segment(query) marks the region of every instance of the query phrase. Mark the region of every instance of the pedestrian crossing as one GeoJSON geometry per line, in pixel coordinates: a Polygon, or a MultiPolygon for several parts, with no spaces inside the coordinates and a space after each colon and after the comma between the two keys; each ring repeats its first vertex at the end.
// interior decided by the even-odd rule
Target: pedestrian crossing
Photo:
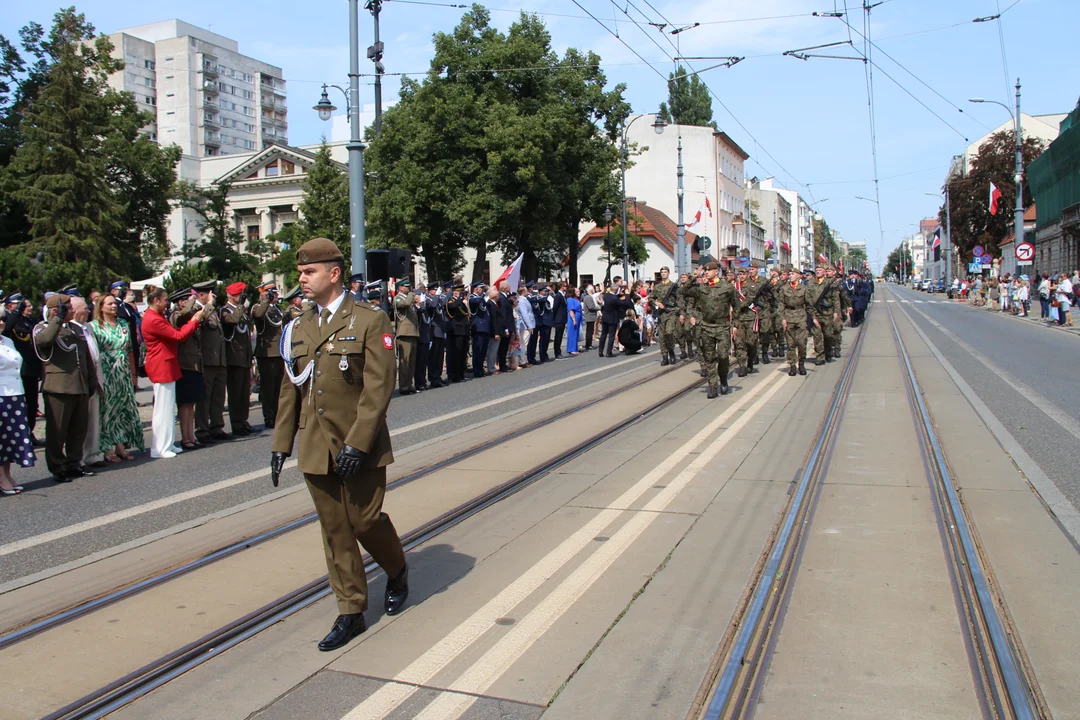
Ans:
{"type": "MultiPolygon", "coordinates": [[[[905,304],[956,304],[955,302],[946,299],[940,300],[916,300],[900,299],[898,302],[905,304]]],[[[883,301],[889,303],[893,303],[898,301],[890,299],[883,301]]],[[[883,300],[875,298],[874,303],[881,303],[883,300]]]]}

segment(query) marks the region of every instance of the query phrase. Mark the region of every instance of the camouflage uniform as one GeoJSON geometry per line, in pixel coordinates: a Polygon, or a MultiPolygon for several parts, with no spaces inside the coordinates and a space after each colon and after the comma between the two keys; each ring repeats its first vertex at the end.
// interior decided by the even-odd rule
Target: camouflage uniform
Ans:
{"type": "MultiPolygon", "coordinates": [[[[694,301],[689,298],[683,285],[679,285],[678,296],[679,315],[683,318],[679,340],[682,352],[681,359],[686,359],[694,353],[695,346],[698,342],[699,329],[695,323],[691,322],[692,317],[695,321],[699,317],[694,301]]],[[[699,352],[699,361],[701,360],[699,352]]]]}
{"type": "Polygon", "coordinates": [[[656,282],[648,297],[650,305],[655,308],[662,360],[661,365],[667,365],[675,362],[675,348],[680,336],[678,290],[677,286],[671,280],[656,282]]]}
{"type": "Polygon", "coordinates": [[[709,387],[709,397],[716,397],[718,385],[722,394],[726,394],[728,390],[727,378],[729,370],[731,315],[738,305],[734,286],[719,278],[701,284],[695,284],[694,278],[682,283],[681,288],[700,314],[697,324],[699,328],[699,351],[705,362],[709,387]]]}
{"type": "Polygon", "coordinates": [[[806,355],[807,335],[807,315],[812,310],[807,287],[798,282],[793,285],[789,282],[784,284],[779,293],[778,302],[782,318],[786,323],[785,333],[787,349],[787,360],[789,364],[789,375],[794,375],[797,367],[799,374],[805,374],[804,363],[806,355]]]}
{"type": "Polygon", "coordinates": [[[757,361],[760,325],[759,318],[762,303],[758,291],[762,289],[762,282],[754,274],[742,286],[736,285],[737,301],[735,315],[737,331],[734,341],[736,359],[739,365],[739,376],[743,377],[753,371],[753,366],[757,361]]]}
{"type": "Polygon", "coordinates": [[[810,301],[812,316],[818,321],[813,330],[815,356],[819,365],[831,360],[840,323],[833,316],[840,313],[839,288],[835,281],[831,281],[823,277],[814,279],[806,285],[810,301]]]}
{"type": "Polygon", "coordinates": [[[769,280],[770,288],[769,295],[770,307],[769,312],[771,330],[769,334],[768,343],[762,346],[767,350],[772,350],[772,357],[778,359],[782,357],[785,348],[784,333],[782,326],[783,317],[779,301],[779,295],[784,284],[778,276],[769,280]]]}
{"type": "Polygon", "coordinates": [[[840,315],[839,319],[834,321],[835,326],[835,334],[834,357],[838,358],[841,356],[842,342],[842,333],[845,319],[853,307],[853,301],[844,285],[843,279],[838,275],[836,279],[840,304],[840,315]]]}

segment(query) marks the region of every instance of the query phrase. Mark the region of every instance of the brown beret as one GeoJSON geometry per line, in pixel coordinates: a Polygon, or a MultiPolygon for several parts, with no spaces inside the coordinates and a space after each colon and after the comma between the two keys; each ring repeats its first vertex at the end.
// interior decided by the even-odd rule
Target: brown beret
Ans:
{"type": "Polygon", "coordinates": [[[718,270],[720,267],[718,262],[714,261],[710,261],[704,265],[706,270],[718,270]]]}
{"type": "Polygon", "coordinates": [[[301,265],[342,260],[343,255],[334,242],[326,238],[314,238],[301,246],[296,255],[297,265],[301,265]]]}
{"type": "Polygon", "coordinates": [[[69,299],[68,296],[61,293],[55,293],[46,299],[46,307],[49,309],[56,309],[60,304],[69,299]]]}

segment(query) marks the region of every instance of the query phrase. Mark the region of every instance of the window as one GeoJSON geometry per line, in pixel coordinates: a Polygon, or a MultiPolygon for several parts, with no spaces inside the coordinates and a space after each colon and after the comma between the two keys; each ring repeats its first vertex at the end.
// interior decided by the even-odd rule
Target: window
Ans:
{"type": "Polygon", "coordinates": [[[249,242],[256,241],[260,239],[260,225],[248,225],[246,228],[246,237],[249,242]]]}
{"type": "Polygon", "coordinates": [[[269,164],[265,168],[265,175],[268,177],[279,176],[279,168],[277,160],[269,164]]]}
{"type": "Polygon", "coordinates": [[[282,175],[290,175],[295,174],[295,165],[291,162],[284,160],[281,161],[282,175]]]}
{"type": "Polygon", "coordinates": [[[167,57],[163,59],[166,61],[164,62],[169,62],[173,61],[174,58],[172,57],[167,57]]]}
{"type": "Polygon", "coordinates": [[[254,150],[256,146],[254,141],[248,140],[244,140],[243,143],[246,148],[250,150],[254,150]]]}
{"type": "Polygon", "coordinates": [[[154,80],[148,77],[143,77],[144,85],[152,88],[157,86],[154,80]]]}
{"type": "Polygon", "coordinates": [[[227,92],[228,87],[229,87],[226,83],[222,82],[218,82],[218,87],[221,92],[227,92]]]}
{"type": "Polygon", "coordinates": [[[172,79],[175,77],[172,75],[167,75],[166,74],[165,79],[172,79]]]}
{"type": "Polygon", "coordinates": [[[580,285],[585,286],[593,284],[593,275],[589,274],[584,274],[580,276],[580,285]]]}
{"type": "Polygon", "coordinates": [[[144,67],[147,69],[153,70],[157,67],[154,61],[148,59],[144,59],[144,67]]]}
{"type": "Polygon", "coordinates": [[[137,59],[135,55],[131,53],[126,53],[125,59],[128,64],[135,65],[137,64],[137,59]]]}
{"type": "Polygon", "coordinates": [[[156,106],[156,97],[151,96],[147,96],[146,99],[146,103],[150,105],[156,106]]]}

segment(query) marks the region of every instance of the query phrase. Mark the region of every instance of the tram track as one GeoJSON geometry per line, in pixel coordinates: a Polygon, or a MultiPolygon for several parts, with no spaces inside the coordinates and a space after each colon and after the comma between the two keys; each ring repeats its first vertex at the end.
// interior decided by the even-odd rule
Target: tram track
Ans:
{"type": "MultiPolygon", "coordinates": [[[[47,715],[44,720],[79,720],[103,717],[135,701],[179,676],[331,594],[327,576],[323,575],[255,610],[47,715]]],[[[704,380],[696,380],[686,387],[676,390],[658,401],[510,479],[480,494],[403,535],[401,541],[407,553],[541,479],[555,470],[659,411],[675,400],[701,386],[704,380]]],[[[428,474],[521,435],[520,431],[487,442],[397,481],[416,481],[418,473],[428,474]]],[[[593,406],[630,389],[640,389],[640,383],[622,387],[549,418],[541,426],[593,406]]],[[[378,566],[365,554],[365,568],[369,575],[378,572],[378,566]]],[[[657,379],[683,366],[679,365],[651,376],[648,381],[657,379]]],[[[230,555],[251,546],[250,539],[236,548],[230,555]]],[[[303,517],[281,528],[296,529],[303,517]]],[[[76,617],[68,617],[62,622],[69,622],[76,617]]],[[[139,592],[149,589],[146,585],[139,592]]]]}
{"type": "MultiPolygon", "coordinates": [[[[1047,720],[1051,717],[1002,598],[996,592],[990,568],[963,505],[891,307],[885,306],[903,372],[908,399],[944,548],[971,663],[974,683],[984,717],[1000,720],[1047,720]]],[[[712,720],[752,717],[785,617],[807,533],[811,527],[818,498],[828,470],[866,332],[860,334],[833,395],[830,406],[792,489],[790,501],[782,514],[705,679],[688,717],[712,720]]]]}

